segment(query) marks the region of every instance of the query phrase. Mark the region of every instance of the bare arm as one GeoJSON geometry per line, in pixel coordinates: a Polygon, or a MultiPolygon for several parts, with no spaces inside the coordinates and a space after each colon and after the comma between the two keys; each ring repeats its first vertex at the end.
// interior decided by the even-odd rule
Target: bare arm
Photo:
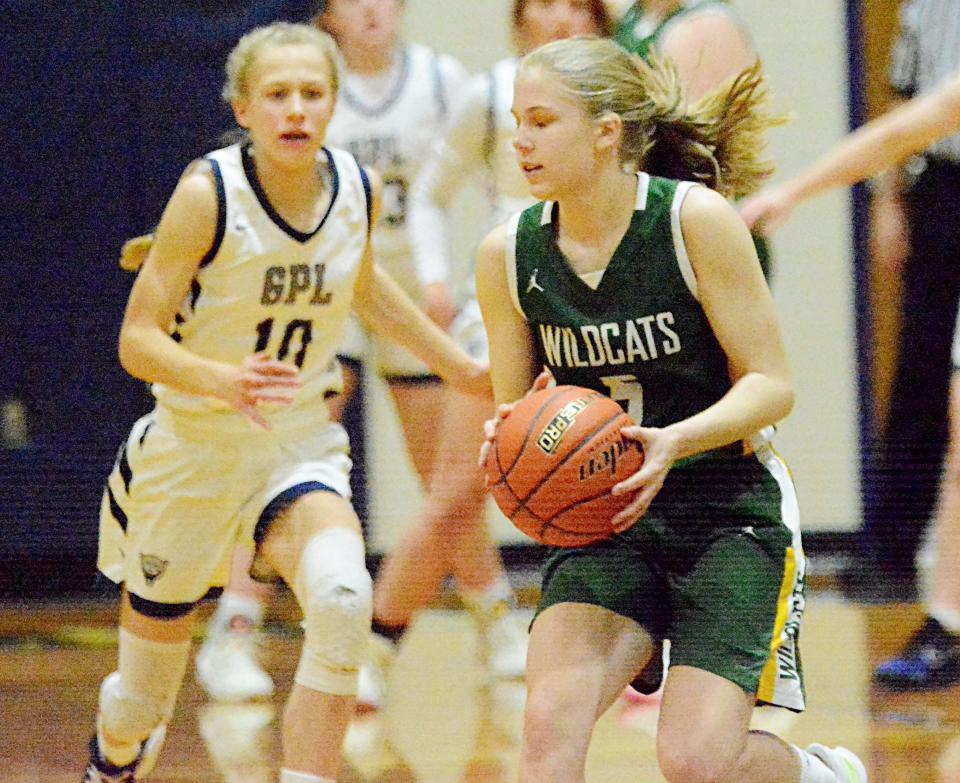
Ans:
{"type": "Polygon", "coordinates": [[[476,270],[477,295],[489,343],[491,370],[495,399],[498,404],[511,403],[523,397],[536,377],[535,353],[530,329],[526,321],[515,308],[509,291],[505,261],[506,226],[499,226],[484,239],[478,250],[476,270]]]}
{"type": "Polygon", "coordinates": [[[682,230],[692,266],[696,275],[700,301],[714,333],[727,358],[732,386],[722,398],[705,410],[665,429],[675,431],[680,458],[748,438],[766,426],[776,423],[790,412],[793,402],[793,392],[781,336],[770,292],[763,278],[752,241],[735,211],[721,196],[705,188],[695,188],[688,194],[681,211],[682,230]]]}
{"type": "Polygon", "coordinates": [[[646,456],[641,470],[614,487],[614,494],[636,493],[630,504],[613,519],[619,530],[631,524],[647,510],[676,460],[749,438],[789,414],[793,404],[793,391],[771,297],[760,270],[752,240],[734,209],[717,192],[697,187],[688,194],[681,211],[681,223],[688,254],[696,276],[699,299],[713,331],[727,358],[732,387],[716,403],[694,415],[663,428],[627,427],[623,435],[640,441],[646,456]]]}
{"type": "MultiPolygon", "coordinates": [[[[489,378],[484,368],[471,358],[416,305],[387,273],[374,263],[372,243],[368,241],[357,281],[353,303],[353,309],[369,328],[405,347],[454,387],[468,393],[489,394],[489,378]]],[[[373,194],[373,223],[379,214],[382,185],[380,177],[371,172],[370,177],[373,194]]]]}
{"type": "Polygon", "coordinates": [[[744,202],[740,213],[749,226],[761,221],[768,231],[772,231],[788,217],[793,208],[803,201],[833,188],[851,185],[899,163],[910,155],[923,150],[933,142],[960,129],[960,74],[936,91],[913,99],[863,126],[845,138],[803,173],[776,187],[767,189],[744,202]]]}
{"type": "Polygon", "coordinates": [[[450,121],[442,136],[438,136],[417,177],[411,195],[408,217],[410,234],[418,276],[424,286],[446,282],[449,275],[449,256],[450,250],[448,210],[470,175],[481,167],[486,124],[487,96],[484,80],[476,77],[464,87],[464,93],[453,107],[450,121]]]}
{"type": "Polygon", "coordinates": [[[130,295],[120,333],[119,354],[122,367],[133,376],[151,383],[160,383],[187,393],[221,399],[263,426],[268,426],[255,410],[258,402],[290,402],[299,383],[296,367],[261,357],[251,357],[238,367],[199,356],[172,339],[169,330],[203,258],[213,244],[217,222],[217,200],[214,182],[206,164],[194,164],[181,179],[169,201],[130,295]]]}

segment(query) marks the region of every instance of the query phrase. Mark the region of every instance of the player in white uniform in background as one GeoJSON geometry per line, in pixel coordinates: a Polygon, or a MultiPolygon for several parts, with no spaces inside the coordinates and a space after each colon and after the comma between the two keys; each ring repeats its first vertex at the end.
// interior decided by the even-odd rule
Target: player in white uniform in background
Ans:
{"type": "Polygon", "coordinates": [[[228,58],[225,94],[250,141],[215,151],[189,167],[173,193],[131,293],[120,334],[119,357],[127,372],[152,384],[157,407],[134,425],[110,475],[102,504],[98,568],[123,587],[117,670],[104,679],[84,783],[133,783],[147,775],[156,761],[186,668],[196,605],[212,586],[224,584],[235,547],[255,548],[257,575],[282,577],[296,596],[304,615],[304,643],[284,718],[281,783],[330,783],[338,774],[343,737],[353,713],[359,665],[366,647],[373,603],[359,521],[349,503],[349,445],[341,425],[331,422],[323,399],[342,383],[335,355],[351,308],[373,329],[395,336],[451,383],[482,393],[489,386],[486,374],[415,306],[373,262],[369,229],[379,213],[381,185],[346,152],[322,146],[337,96],[337,59],[334,41],[313,27],[279,23],[244,35],[228,58]]]}
{"type": "MultiPolygon", "coordinates": [[[[435,469],[423,511],[413,525],[403,533],[381,566],[375,587],[374,626],[396,637],[417,612],[435,596],[446,576],[453,575],[460,593],[481,628],[489,671],[499,676],[522,676],[526,657],[526,632],[508,612],[516,604],[499,554],[486,527],[484,482],[474,456],[482,441],[482,426],[492,409],[447,387],[444,393],[435,469]]],[[[478,241],[484,230],[533,202],[511,146],[516,125],[510,113],[517,58],[507,58],[471,80],[455,106],[447,132],[424,165],[414,191],[408,215],[420,279],[431,303],[448,302],[440,311],[453,309],[449,256],[448,208],[461,188],[471,179],[481,181],[489,196],[488,225],[477,225],[478,241]]],[[[609,32],[610,20],[602,0],[515,0],[512,11],[512,27],[516,49],[522,54],[547,42],[576,35],[603,35],[609,32]]],[[[472,290],[451,329],[452,335],[475,357],[486,358],[486,336],[472,290]]]]}
{"type": "MultiPolygon", "coordinates": [[[[455,313],[426,301],[413,264],[407,222],[411,186],[423,160],[447,120],[451,101],[461,93],[468,77],[464,67],[455,59],[418,44],[406,44],[399,39],[404,0],[331,0],[317,4],[315,23],[336,39],[341,57],[341,85],[336,108],[327,132],[327,143],[350,151],[363,165],[377,171],[383,179],[382,211],[373,233],[377,261],[415,302],[420,303],[437,323],[446,329],[455,313]]],[[[387,383],[396,408],[412,461],[425,487],[429,482],[436,442],[441,395],[440,379],[405,349],[370,331],[352,317],[338,354],[343,366],[344,393],[328,401],[332,418],[339,421],[347,398],[357,390],[363,363],[368,360],[387,383]]],[[[209,695],[218,700],[241,700],[271,695],[274,685],[257,660],[257,633],[271,588],[248,579],[248,556],[239,551],[231,579],[209,624],[207,638],[196,658],[197,677],[209,695]]],[[[381,687],[364,672],[361,685],[361,702],[379,702],[381,687]]]]}

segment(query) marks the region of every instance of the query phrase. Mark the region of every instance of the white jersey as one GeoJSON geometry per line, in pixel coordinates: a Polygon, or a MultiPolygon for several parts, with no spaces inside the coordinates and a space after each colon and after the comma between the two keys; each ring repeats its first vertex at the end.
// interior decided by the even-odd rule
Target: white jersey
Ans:
{"type": "Polygon", "coordinates": [[[509,58],[496,63],[489,71],[472,78],[461,99],[455,104],[448,131],[424,166],[413,195],[410,220],[416,262],[421,280],[424,284],[447,279],[449,272],[449,239],[445,217],[448,208],[456,195],[469,178],[479,179],[489,198],[489,214],[477,237],[478,242],[487,230],[534,203],[511,146],[516,127],[511,111],[518,58],[509,58]]]}
{"type": "Polygon", "coordinates": [[[337,105],[326,135],[328,142],[349,151],[364,165],[381,173],[383,181],[380,218],[375,228],[374,243],[377,261],[394,275],[410,264],[411,252],[407,226],[407,209],[411,184],[447,119],[451,99],[460,92],[468,77],[463,66],[452,57],[439,54],[422,45],[412,44],[398,50],[392,66],[386,73],[370,76],[352,73],[344,67],[337,105]]]}
{"type": "MultiPolygon", "coordinates": [[[[353,299],[355,283],[368,236],[370,203],[369,184],[357,161],[346,151],[326,147],[319,155],[318,165],[330,171],[331,204],[316,230],[307,234],[290,227],[270,204],[259,183],[248,146],[234,145],[208,154],[218,191],[219,215],[215,242],[199,269],[172,327],[172,336],[187,349],[206,358],[237,365],[254,353],[265,351],[272,357],[297,364],[303,384],[291,406],[260,407],[273,426],[284,430],[327,421],[327,412],[323,399],[327,391],[339,389],[342,382],[336,353],[353,299]]],[[[193,418],[206,413],[207,424],[226,429],[249,427],[247,420],[219,400],[187,394],[156,383],[153,390],[160,411],[193,418]]]]}

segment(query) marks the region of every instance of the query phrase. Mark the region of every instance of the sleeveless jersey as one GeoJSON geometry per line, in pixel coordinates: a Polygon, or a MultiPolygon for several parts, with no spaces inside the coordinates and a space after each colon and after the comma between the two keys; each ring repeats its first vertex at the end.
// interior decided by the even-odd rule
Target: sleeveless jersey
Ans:
{"type": "Polygon", "coordinates": [[[451,57],[438,54],[425,46],[413,44],[401,49],[388,77],[392,81],[384,96],[375,102],[369,98],[371,78],[342,70],[342,81],[336,109],[327,130],[326,139],[330,144],[348,150],[365,166],[375,169],[383,178],[381,212],[374,238],[378,262],[390,270],[396,269],[395,263],[406,263],[411,255],[407,224],[409,189],[435,137],[443,128],[452,98],[462,87],[467,75],[461,65],[451,57]]]}
{"type": "MultiPolygon", "coordinates": [[[[354,286],[369,232],[369,184],[355,159],[345,151],[325,147],[317,164],[330,170],[331,203],[316,230],[307,234],[290,227],[272,207],[258,181],[249,146],[234,145],[208,154],[218,192],[219,210],[216,240],[202,263],[172,327],[172,337],[193,352],[207,358],[236,365],[255,352],[265,351],[274,358],[297,364],[303,384],[292,405],[260,408],[273,425],[291,426],[326,421],[327,413],[323,401],[326,391],[340,389],[341,379],[336,353],[352,303],[354,286]]],[[[249,427],[248,422],[219,400],[187,394],[156,383],[152,388],[160,408],[179,415],[215,414],[208,421],[224,428],[249,427]]]]}
{"type": "Polygon", "coordinates": [[[706,409],[730,389],[727,360],[696,297],[696,283],[680,231],[680,206],[693,183],[680,183],[639,173],[635,211],[628,230],[609,263],[596,291],[583,282],[566,261],[555,242],[556,203],[541,201],[513,218],[506,262],[514,302],[530,326],[539,363],[549,367],[558,384],[572,384],[595,389],[619,401],[639,425],[663,427],[706,409]]]}

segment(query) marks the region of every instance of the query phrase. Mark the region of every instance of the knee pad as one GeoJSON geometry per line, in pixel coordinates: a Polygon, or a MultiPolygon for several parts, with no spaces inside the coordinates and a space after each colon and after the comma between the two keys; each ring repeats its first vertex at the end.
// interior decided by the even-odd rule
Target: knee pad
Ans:
{"type": "Polygon", "coordinates": [[[99,699],[99,722],[103,732],[117,742],[131,745],[143,741],[159,724],[169,720],[169,706],[163,699],[130,692],[123,686],[119,672],[114,672],[107,676],[101,685],[99,699]]]}
{"type": "Polygon", "coordinates": [[[358,533],[344,528],[332,528],[315,535],[304,548],[293,588],[304,616],[305,636],[295,682],[313,690],[336,695],[354,695],[356,691],[358,669],[365,652],[372,619],[372,581],[366,569],[363,542],[358,533]]]}

